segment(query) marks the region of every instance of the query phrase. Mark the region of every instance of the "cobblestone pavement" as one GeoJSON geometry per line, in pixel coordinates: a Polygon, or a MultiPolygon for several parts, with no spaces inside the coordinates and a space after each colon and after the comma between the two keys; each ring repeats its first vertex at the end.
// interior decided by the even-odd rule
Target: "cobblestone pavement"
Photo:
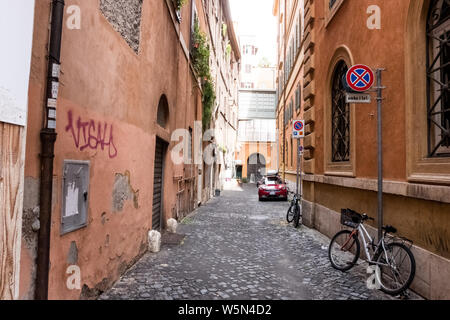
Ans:
{"type": "Polygon", "coordinates": [[[148,253],[117,282],[112,289],[102,295],[99,299],[204,300],[242,299],[249,300],[315,300],[319,299],[336,300],[360,299],[367,300],[384,300],[393,298],[379,291],[366,289],[366,264],[362,263],[346,273],[335,270],[331,267],[327,254],[327,248],[330,240],[316,231],[303,226],[297,229],[285,223],[285,216],[288,206],[288,202],[258,202],[255,185],[249,185],[224,192],[218,197],[201,207],[179,225],[178,232],[187,236],[179,246],[164,246],[158,254],[148,253]]]}

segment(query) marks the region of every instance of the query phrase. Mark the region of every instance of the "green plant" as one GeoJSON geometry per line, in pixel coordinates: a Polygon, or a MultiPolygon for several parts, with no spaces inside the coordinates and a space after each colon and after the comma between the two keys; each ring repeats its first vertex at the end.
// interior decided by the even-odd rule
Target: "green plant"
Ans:
{"type": "Polygon", "coordinates": [[[187,0],[175,0],[175,6],[177,11],[178,11],[186,4],[187,0]]]}
{"type": "Polygon", "coordinates": [[[193,66],[197,76],[201,78],[202,88],[203,93],[202,98],[203,111],[202,116],[203,129],[206,130],[209,126],[211,120],[213,108],[216,100],[215,89],[211,77],[209,61],[210,57],[210,50],[206,36],[200,29],[198,19],[196,19],[194,23],[194,28],[192,37],[193,45],[192,51],[191,53],[193,66]]]}
{"type": "Polygon", "coordinates": [[[185,217],[181,222],[180,224],[187,225],[193,224],[194,222],[194,218],[192,217],[185,217]]]}
{"type": "Polygon", "coordinates": [[[222,28],[223,37],[226,37],[227,33],[227,24],[223,23],[222,28]]]}
{"type": "Polygon", "coordinates": [[[208,77],[208,80],[204,82],[203,87],[202,85],[203,91],[203,95],[202,100],[203,110],[202,119],[203,129],[206,130],[209,126],[211,120],[213,108],[214,106],[216,97],[215,92],[214,86],[211,80],[208,77]]]}
{"type": "Polygon", "coordinates": [[[191,51],[193,66],[198,76],[202,78],[202,79],[210,77],[210,69],[209,64],[210,52],[209,47],[207,43],[206,35],[201,31],[199,26],[198,19],[196,19],[194,24],[194,28],[192,38],[193,44],[192,53],[191,51]]]}
{"type": "Polygon", "coordinates": [[[224,146],[220,146],[219,149],[222,153],[226,154],[228,151],[228,149],[224,146]]]}
{"type": "Polygon", "coordinates": [[[248,179],[246,178],[242,178],[242,183],[246,184],[247,182],[248,184],[248,179]]]}
{"type": "Polygon", "coordinates": [[[226,47],[226,52],[227,58],[230,58],[232,48],[229,42],[226,47]]]}

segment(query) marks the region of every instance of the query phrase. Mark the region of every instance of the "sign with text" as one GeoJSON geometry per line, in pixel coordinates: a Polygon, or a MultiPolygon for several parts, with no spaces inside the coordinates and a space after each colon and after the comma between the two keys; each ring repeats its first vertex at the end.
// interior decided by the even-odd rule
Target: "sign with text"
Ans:
{"type": "Polygon", "coordinates": [[[305,121],[303,120],[294,120],[293,123],[293,138],[296,139],[300,139],[305,137],[305,121]]]}
{"type": "Polygon", "coordinates": [[[369,94],[363,94],[351,93],[347,93],[346,96],[346,103],[350,103],[350,104],[354,103],[365,104],[370,104],[371,102],[371,95],[369,94]]]}

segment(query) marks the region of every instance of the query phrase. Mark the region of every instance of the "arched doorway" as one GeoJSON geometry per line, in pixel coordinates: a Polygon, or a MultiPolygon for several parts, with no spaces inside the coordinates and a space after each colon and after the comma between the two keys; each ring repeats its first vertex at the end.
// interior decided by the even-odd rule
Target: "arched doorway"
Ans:
{"type": "MultiPolygon", "coordinates": [[[[163,205],[164,201],[164,178],[165,160],[168,146],[167,142],[156,136],[154,163],[153,199],[152,218],[152,230],[161,230],[163,227],[163,214],[164,210],[163,205]]],[[[168,102],[166,96],[162,95],[158,103],[157,118],[157,124],[163,128],[166,128],[169,118],[169,111],[168,102]]]]}
{"type": "Polygon", "coordinates": [[[249,156],[247,163],[247,177],[250,182],[254,182],[252,181],[254,176],[255,182],[262,178],[266,173],[266,161],[265,157],[261,154],[257,153],[255,153],[249,156]]]}

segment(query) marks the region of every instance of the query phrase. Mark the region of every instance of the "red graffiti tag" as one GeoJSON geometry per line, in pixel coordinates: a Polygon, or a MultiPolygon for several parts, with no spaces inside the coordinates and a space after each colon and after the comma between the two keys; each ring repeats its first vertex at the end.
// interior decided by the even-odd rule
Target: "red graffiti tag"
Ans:
{"type": "Polygon", "coordinates": [[[65,128],[66,132],[71,132],[76,147],[81,151],[88,149],[96,150],[100,147],[103,152],[108,147],[108,154],[110,158],[115,158],[118,153],[117,149],[114,143],[113,132],[113,126],[106,123],[103,124],[99,122],[97,124],[93,119],[85,122],[81,120],[80,116],[74,124],[72,111],[68,111],[68,124],[65,128]]]}

